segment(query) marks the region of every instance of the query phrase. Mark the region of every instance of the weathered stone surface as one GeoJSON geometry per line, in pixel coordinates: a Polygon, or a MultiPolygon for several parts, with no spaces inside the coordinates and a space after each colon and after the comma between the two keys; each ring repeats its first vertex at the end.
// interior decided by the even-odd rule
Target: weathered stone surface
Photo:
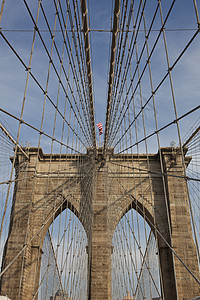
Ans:
{"type": "Polygon", "coordinates": [[[113,233],[119,221],[127,211],[133,208],[144,217],[151,227],[156,226],[161,236],[154,230],[158,243],[158,251],[162,278],[163,292],[165,300],[190,299],[200,294],[198,285],[170,249],[168,243],[194,274],[198,278],[199,274],[196,251],[193,239],[187,197],[187,188],[185,180],[179,177],[162,176],[161,171],[168,175],[184,175],[180,152],[174,158],[171,148],[163,148],[160,154],[139,155],[114,155],[111,148],[105,157],[102,148],[96,151],[89,149],[87,155],[53,155],[43,154],[42,149],[33,148],[29,149],[29,161],[24,161],[22,155],[18,155],[17,167],[18,171],[12,210],[10,227],[8,240],[4,252],[3,269],[15,258],[17,253],[21,253],[2,277],[1,288],[2,294],[6,294],[13,300],[18,299],[31,300],[38,286],[40,270],[41,250],[44,238],[49,227],[53,221],[64,209],[69,208],[75,213],[84,226],[88,239],[88,283],[88,299],[97,300],[104,300],[111,299],[111,267],[112,239],[113,233]]]}

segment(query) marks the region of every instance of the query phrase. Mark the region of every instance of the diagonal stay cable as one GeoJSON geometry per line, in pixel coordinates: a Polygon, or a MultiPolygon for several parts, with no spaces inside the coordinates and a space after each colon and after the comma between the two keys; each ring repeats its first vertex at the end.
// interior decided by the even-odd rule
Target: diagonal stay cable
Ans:
{"type": "Polygon", "coordinates": [[[145,169],[138,168],[134,167],[132,167],[125,165],[118,164],[111,161],[110,162],[111,164],[126,168],[134,170],[140,171],[145,174],[153,174],[162,176],[173,177],[177,178],[186,179],[190,181],[200,181],[200,179],[199,178],[195,178],[186,176],[175,175],[173,174],[169,174],[159,171],[161,172],[157,171],[153,171],[145,169]]]}
{"type": "MultiPolygon", "coordinates": [[[[10,43],[0,29],[0,34],[11,49],[17,57],[24,67],[26,71],[29,70],[29,74],[41,90],[42,90],[43,94],[46,94],[47,98],[53,106],[58,112],[62,118],[63,118],[65,122],[69,127],[72,131],[77,137],[84,146],[86,147],[86,146],[82,140],[80,140],[80,138],[74,130],[70,124],[63,115],[60,110],[56,106],[53,101],[49,96],[45,90],[41,85],[34,75],[33,74],[29,69],[23,60],[16,51],[10,43]]],[[[6,111],[2,109],[1,110],[1,111],[11,116],[12,116],[11,114],[6,111]]],[[[70,105],[73,110],[74,110],[73,106],[70,101],[70,105]]],[[[27,123],[23,121],[21,122],[27,125],[29,123],[27,123]]],[[[88,137],[87,136],[87,135],[84,131],[84,136],[88,137]]],[[[29,124],[29,126],[33,128],[35,128],[34,127],[29,124]]],[[[19,121],[21,120],[16,117],[13,118],[20,120],[19,121]]],[[[68,97],[67,94],[66,96],[68,97]]],[[[80,125],[80,120],[79,123],[80,125]]],[[[77,120],[79,120],[78,118],[77,120]]],[[[47,134],[46,136],[48,136],[47,134]]],[[[76,113],[75,114],[76,116],[76,113]]]]}
{"type": "MultiPolygon", "coordinates": [[[[66,144],[51,136],[43,131],[42,131],[29,123],[23,120],[1,108],[0,107],[0,111],[8,115],[16,120],[17,120],[21,123],[28,126],[29,127],[42,135],[42,134],[47,137],[63,146],[64,146],[69,149],[77,153],[82,154],[82,153],[66,144]]],[[[85,144],[84,146],[86,147],[85,144]]],[[[75,132],[74,134],[76,134],[75,132]]]]}
{"type": "Polygon", "coordinates": [[[116,57],[115,71],[114,74],[112,91],[112,100],[110,114],[110,120],[109,133],[109,135],[112,128],[112,126],[113,112],[116,107],[118,104],[116,100],[117,96],[117,87],[119,83],[120,79],[120,76],[124,58],[125,58],[125,54],[126,44],[128,40],[128,31],[130,24],[133,6],[133,4],[131,1],[131,6],[129,10],[128,22],[127,22],[126,26],[127,28],[125,38],[124,38],[123,31],[124,33],[123,29],[125,25],[126,15],[127,7],[127,3],[126,3],[123,21],[122,25],[122,29],[121,27],[117,30],[120,32],[121,38],[121,40],[119,36],[120,41],[118,41],[116,57]]]}
{"type": "MultiPolygon", "coordinates": [[[[137,145],[149,138],[161,131],[176,123],[178,121],[182,119],[199,109],[200,109],[200,105],[197,106],[191,110],[170,122],[165,125],[157,130],[153,132],[144,138],[124,149],[118,152],[118,154],[122,153],[130,149],[136,145],[137,145]]],[[[130,128],[130,127],[124,131],[127,132],[130,128]]],[[[135,121],[131,122],[134,123],[134,122],[135,121]]]]}
{"type": "MultiPolygon", "coordinates": [[[[147,268],[149,274],[156,290],[159,293],[158,289],[152,274],[151,275],[151,271],[150,271],[146,261],[145,258],[147,250],[144,255],[143,252],[142,252],[140,244],[139,244],[137,239],[135,235],[135,234],[130,226],[130,225],[129,221],[128,224],[131,230],[133,237],[136,242],[137,246],[142,258],[143,259],[142,264],[145,264],[147,268]]],[[[123,226],[122,225],[122,230],[125,237],[125,239],[127,239],[127,235],[125,231],[124,230],[123,226]]],[[[125,217],[128,222],[126,215],[125,216],[125,217]]],[[[148,247],[148,241],[147,243],[147,249],[148,247]]],[[[121,223],[120,224],[121,226],[121,223]]],[[[138,280],[139,282],[139,279],[138,280]]]]}
{"type": "MultiPolygon", "coordinates": [[[[81,129],[87,141],[88,137],[87,136],[87,131],[86,131],[84,126],[84,122],[80,122],[79,118],[78,117],[72,104],[71,100],[70,100],[63,83],[56,68],[54,63],[52,59],[42,36],[39,29],[36,24],[33,16],[30,10],[29,5],[28,5],[26,0],[23,0],[33,23],[41,41],[47,54],[50,60],[56,75],[61,85],[63,90],[65,93],[66,97],[67,97],[74,114],[81,129]]],[[[78,110],[80,118],[81,120],[82,118],[80,114],[79,110],[78,110]]],[[[42,5],[41,8],[42,10],[42,5]]],[[[45,20],[46,22],[46,19],[45,20]]]]}
{"type": "MultiPolygon", "coordinates": [[[[128,57],[125,66],[125,70],[123,76],[122,75],[123,78],[120,89],[120,94],[118,98],[117,102],[121,101],[120,100],[120,95],[122,96],[122,91],[123,91],[131,61],[135,47],[142,20],[142,18],[144,11],[144,3],[141,16],[139,20],[139,23],[136,30],[136,25],[138,16],[137,14],[136,20],[134,23],[134,28],[132,37],[128,51],[129,51],[128,57]]],[[[154,44],[153,44],[151,52],[148,59],[145,64],[137,83],[134,91],[132,94],[130,101],[128,103],[126,110],[124,114],[125,114],[130,105],[131,102],[138,87],[147,67],[149,62],[150,57],[153,55],[156,46],[161,36],[163,27],[162,26],[157,37],[154,44]]],[[[119,115],[119,119],[122,114],[124,106],[132,85],[134,81],[134,79],[137,73],[137,70],[139,67],[140,62],[144,53],[146,42],[145,40],[137,62],[136,65],[134,73],[131,79],[131,82],[128,89],[119,115]]],[[[149,29],[147,34],[146,35],[146,39],[148,39],[152,30],[153,25],[159,8],[159,4],[158,4],[155,10],[149,29]]],[[[166,23],[172,10],[175,0],[174,0],[168,12],[164,22],[164,26],[166,23]]],[[[124,117],[124,115],[123,115],[120,123],[120,125],[124,117]]],[[[116,112],[115,114],[115,119],[116,117],[116,112]]],[[[146,0],[145,3],[146,5],[146,0]]],[[[112,140],[113,142],[113,137],[112,140]]]]}
{"type": "MultiPolygon", "coordinates": [[[[128,57],[125,63],[123,75],[121,76],[122,78],[123,79],[119,80],[121,74],[119,72],[115,96],[117,99],[115,102],[117,104],[113,107],[112,118],[112,125],[110,126],[109,139],[110,141],[112,133],[114,129],[114,125],[116,117],[117,117],[117,113],[119,110],[120,101],[122,96],[126,81],[133,53],[136,44],[137,38],[141,24],[142,19],[142,15],[140,12],[140,7],[142,2],[140,1],[137,14],[135,23],[134,24],[134,29],[131,40],[129,50],[128,57]],[[118,92],[119,96],[117,97],[117,89],[120,81],[121,85],[118,92]],[[137,21],[140,14],[140,16],[138,26],[137,21]],[[137,29],[135,30],[135,29],[137,24],[137,29]],[[136,35],[135,32],[135,31],[136,31],[136,35]]],[[[128,89],[126,92],[126,96],[121,107],[120,106],[120,111],[119,118],[122,113],[124,106],[126,102],[127,96],[128,95],[132,85],[132,83],[138,67],[138,62],[136,65],[135,72],[132,79],[128,89]]],[[[141,55],[142,57],[143,50],[142,48],[141,55]]],[[[122,64],[123,60],[122,62],[121,60],[121,66],[122,64]]],[[[132,10],[130,10],[131,14],[132,10]]],[[[120,72],[122,72],[121,70],[120,68],[120,72]]],[[[146,5],[146,0],[145,3],[146,5]]]]}
{"type": "Polygon", "coordinates": [[[88,22],[87,9],[87,5],[86,0],[81,0],[82,17],[82,21],[83,27],[84,37],[85,51],[87,68],[88,84],[89,88],[90,110],[90,121],[92,129],[93,137],[93,147],[96,148],[96,137],[95,128],[94,109],[93,95],[92,82],[92,78],[91,59],[90,49],[89,34],[88,22]]]}
{"type": "Polygon", "coordinates": [[[80,10],[81,10],[78,4],[77,0],[73,0],[73,5],[75,14],[75,18],[76,30],[74,27],[72,32],[73,36],[73,40],[75,40],[75,33],[77,33],[77,39],[80,51],[80,61],[79,61],[79,57],[77,55],[77,60],[81,63],[78,64],[80,77],[82,88],[83,86],[83,97],[84,101],[82,99],[82,97],[80,98],[82,106],[83,111],[87,121],[90,125],[87,126],[92,139],[93,141],[92,130],[92,126],[90,123],[91,119],[90,116],[90,97],[88,89],[89,89],[88,85],[87,72],[87,65],[86,58],[84,54],[85,53],[84,40],[83,42],[84,37],[82,33],[82,25],[80,10]],[[83,101],[85,104],[86,105],[83,105],[83,101]]]}
{"type": "Polygon", "coordinates": [[[119,21],[120,7],[120,0],[115,0],[114,15],[113,23],[112,40],[111,49],[110,64],[109,81],[108,94],[107,103],[106,122],[105,128],[104,147],[104,151],[107,147],[107,144],[108,134],[110,123],[110,113],[112,98],[112,90],[114,71],[115,58],[116,46],[117,38],[119,21]]]}
{"type": "MultiPolygon", "coordinates": [[[[157,86],[153,92],[152,90],[152,94],[149,98],[145,103],[136,116],[129,126],[125,131],[118,141],[116,143],[114,147],[117,145],[126,133],[131,127],[135,121],[139,116],[144,109],[150,101],[161,86],[169,75],[170,71],[172,71],[183,55],[188,48],[191,44],[195,38],[196,38],[200,31],[200,29],[198,29],[187,44],[183,50],[177,58],[164,76],[161,80],[157,86]]],[[[126,109],[123,115],[121,120],[116,127],[114,138],[116,136],[117,132],[124,118],[131,101],[133,98],[135,92],[144,73],[143,70],[142,72],[139,79],[133,94],[130,99],[129,104],[126,109]]],[[[147,62],[145,66],[149,65],[148,64],[148,62],[147,62]]],[[[150,53],[149,57],[149,59],[151,55],[150,53]]],[[[112,142],[114,139],[113,137],[112,142]]],[[[177,121],[179,119],[178,117],[177,121]]]]}
{"type": "MultiPolygon", "coordinates": [[[[16,255],[12,260],[6,267],[6,268],[2,270],[0,274],[0,278],[12,265],[15,261],[20,255],[34,239],[39,233],[39,232],[43,230],[44,226],[51,220],[55,213],[55,211],[53,211],[53,212],[42,225],[32,236],[29,240],[16,255]]],[[[91,170],[93,166],[91,166],[91,167],[87,172],[76,185],[74,188],[75,189],[79,187],[79,185],[84,179],[91,170]]],[[[56,206],[56,211],[60,209],[62,206],[64,202],[62,202],[57,208],[56,206]]],[[[67,195],[70,195],[70,191],[69,194],[67,195]]]]}
{"type": "MultiPolygon", "coordinates": [[[[64,13],[61,4],[60,0],[59,1],[59,6],[61,15],[61,19],[59,13],[58,14],[58,19],[62,34],[64,43],[67,53],[69,61],[69,65],[71,66],[71,70],[73,74],[75,84],[76,84],[79,97],[82,107],[87,126],[89,134],[90,136],[91,134],[91,126],[88,125],[89,112],[87,102],[82,99],[87,99],[87,92],[85,76],[85,72],[83,62],[84,60],[80,50],[80,55],[79,56],[78,48],[76,40],[75,31],[77,31],[78,36],[79,38],[79,31],[81,31],[80,28],[76,30],[74,29],[74,24],[72,18],[72,14],[71,9],[69,3],[69,1],[67,1],[67,7],[69,15],[70,27],[71,25],[72,38],[75,49],[77,62],[78,62],[78,68],[80,76],[81,84],[83,91],[83,97],[81,94],[81,89],[79,83],[78,74],[77,74],[75,62],[73,56],[69,51],[68,48],[70,44],[70,40],[69,38],[68,31],[65,24],[65,30],[64,28],[64,31],[61,20],[62,20],[64,25],[65,23],[64,18],[64,13]],[[80,65],[82,64],[82,70],[80,66],[80,65]],[[84,102],[85,102],[85,106],[84,107],[84,102]]],[[[78,37],[78,41],[79,47],[81,51],[81,44],[78,37]]],[[[75,13],[74,17],[77,24],[77,17],[75,13]]],[[[64,71],[65,76],[68,82],[68,79],[64,71]]],[[[73,99],[76,104],[76,101],[74,97],[73,99]]],[[[54,0],[54,4],[56,7],[55,0],[54,0]]]]}
{"type": "MultiPolygon", "coordinates": [[[[161,238],[181,263],[194,279],[200,286],[200,282],[193,273],[187,266],[179,256],[176,252],[167,241],[159,230],[156,226],[156,225],[152,223],[152,222],[149,218],[143,211],[138,205],[137,208],[140,212],[144,219],[145,218],[147,220],[150,225],[156,232],[161,238]]],[[[117,179],[120,185],[126,193],[130,198],[131,199],[132,199],[134,203],[137,203],[137,199],[128,191],[127,190],[120,181],[120,180],[117,179]]],[[[109,168],[111,172],[112,173],[113,173],[111,169],[109,168]]]]}
{"type": "MultiPolygon", "coordinates": [[[[113,117],[112,124],[113,124],[110,129],[111,131],[110,130],[109,141],[111,138],[113,130],[113,126],[116,121],[115,120],[117,116],[117,112],[119,111],[119,106],[121,98],[123,94],[124,89],[127,79],[128,72],[130,68],[131,64],[131,61],[135,47],[140,28],[142,20],[142,13],[140,13],[141,1],[140,1],[137,14],[136,19],[133,26],[134,28],[132,36],[130,43],[130,45],[128,48],[128,55],[126,61],[125,63],[124,61],[124,70],[122,76],[121,74],[117,75],[122,78],[119,82],[119,79],[118,82],[118,86],[120,81],[121,84],[119,88],[118,97],[117,96],[117,90],[115,97],[117,97],[116,104],[114,108],[113,109],[113,114],[112,112],[113,117]]],[[[131,79],[131,82],[126,92],[126,96],[121,107],[120,108],[120,112],[119,116],[121,115],[129,93],[131,89],[133,82],[135,76],[138,68],[138,61],[135,68],[134,74],[131,79]]],[[[152,22],[150,26],[149,33],[151,32],[151,28],[154,21],[154,18],[156,14],[156,11],[153,17],[152,22]]],[[[140,56],[140,60],[143,54],[144,49],[144,45],[143,47],[140,56]]],[[[129,11],[133,13],[133,10],[129,11]]],[[[145,3],[146,5],[146,0],[145,3]]],[[[142,10],[143,11],[144,7],[142,10]]]]}

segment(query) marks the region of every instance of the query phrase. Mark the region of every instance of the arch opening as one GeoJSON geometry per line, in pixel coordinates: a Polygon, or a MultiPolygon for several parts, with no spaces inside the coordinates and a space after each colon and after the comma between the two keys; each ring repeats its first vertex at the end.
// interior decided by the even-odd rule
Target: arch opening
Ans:
{"type": "Polygon", "coordinates": [[[74,212],[68,208],[60,213],[50,226],[43,241],[41,264],[38,297],[39,300],[48,299],[57,299],[56,297],[60,296],[64,299],[80,299],[87,300],[87,287],[88,265],[87,247],[88,243],[87,236],[82,224],[74,212]]]}
{"type": "Polygon", "coordinates": [[[131,297],[129,299],[152,299],[154,298],[159,299],[161,296],[160,277],[158,255],[156,239],[152,229],[142,216],[135,210],[132,208],[127,212],[126,212],[120,220],[114,231],[112,239],[113,250],[112,257],[112,299],[127,299],[126,297],[131,297]]]}

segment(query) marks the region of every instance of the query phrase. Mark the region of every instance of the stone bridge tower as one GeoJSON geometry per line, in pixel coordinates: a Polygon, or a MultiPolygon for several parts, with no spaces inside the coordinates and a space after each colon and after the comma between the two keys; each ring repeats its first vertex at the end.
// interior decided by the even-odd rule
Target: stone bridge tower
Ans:
{"type": "MultiPolygon", "coordinates": [[[[185,263],[195,276],[199,277],[199,271],[196,251],[191,226],[186,183],[183,177],[183,170],[181,154],[171,148],[162,148],[160,154],[136,155],[131,154],[115,155],[112,149],[108,149],[106,156],[102,148],[96,149],[88,149],[87,155],[51,155],[43,153],[42,149],[29,148],[29,160],[25,160],[24,156],[19,153],[16,161],[17,179],[14,194],[8,239],[5,247],[2,268],[7,268],[1,281],[1,293],[7,295],[11,299],[31,300],[39,283],[39,270],[43,241],[49,227],[57,215],[66,208],[71,209],[78,217],[84,226],[88,239],[88,258],[90,265],[88,280],[88,299],[104,300],[111,299],[111,273],[112,235],[120,219],[132,208],[136,209],[145,219],[153,229],[157,240],[162,284],[162,292],[164,300],[189,299],[200,295],[199,286],[179,260],[173,255],[169,245],[185,263]],[[7,267],[15,256],[16,258],[11,267],[7,267]],[[51,162],[51,171],[48,175],[50,162],[51,162]],[[141,186],[145,192],[145,196],[141,192],[141,186]],[[160,172],[162,163],[164,172],[160,172]],[[27,177],[26,181],[20,179],[27,177]],[[59,170],[59,180],[57,175],[59,170]],[[22,266],[22,257],[24,262],[22,266]]],[[[190,158],[185,157],[185,164],[188,165],[190,158]]]]}

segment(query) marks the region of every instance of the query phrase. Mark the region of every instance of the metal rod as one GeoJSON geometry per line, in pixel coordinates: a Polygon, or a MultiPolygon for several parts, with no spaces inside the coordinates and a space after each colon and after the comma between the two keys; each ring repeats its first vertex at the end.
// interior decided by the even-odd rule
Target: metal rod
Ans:
{"type": "Polygon", "coordinates": [[[26,157],[26,158],[30,158],[29,157],[24,151],[22,148],[14,139],[5,128],[0,122],[0,128],[12,142],[15,144],[26,157]]]}
{"type": "Polygon", "coordinates": [[[92,129],[93,137],[93,145],[96,149],[96,136],[95,127],[94,108],[93,94],[92,83],[92,77],[91,60],[90,51],[89,32],[88,24],[87,5],[86,0],[81,0],[82,19],[82,23],[84,35],[85,52],[86,58],[87,69],[88,83],[89,90],[90,106],[90,120],[92,129]]]}
{"type": "Polygon", "coordinates": [[[200,130],[200,125],[191,135],[186,141],[183,145],[182,147],[184,148],[197,134],[200,130]]]}
{"type": "Polygon", "coordinates": [[[110,63],[109,82],[108,92],[107,107],[106,120],[105,133],[104,150],[106,149],[107,145],[107,141],[109,128],[110,114],[112,98],[111,96],[112,94],[112,88],[114,76],[115,55],[116,49],[117,37],[119,21],[120,5],[120,0],[115,0],[114,14],[113,25],[112,37],[111,54],[110,63]]]}

